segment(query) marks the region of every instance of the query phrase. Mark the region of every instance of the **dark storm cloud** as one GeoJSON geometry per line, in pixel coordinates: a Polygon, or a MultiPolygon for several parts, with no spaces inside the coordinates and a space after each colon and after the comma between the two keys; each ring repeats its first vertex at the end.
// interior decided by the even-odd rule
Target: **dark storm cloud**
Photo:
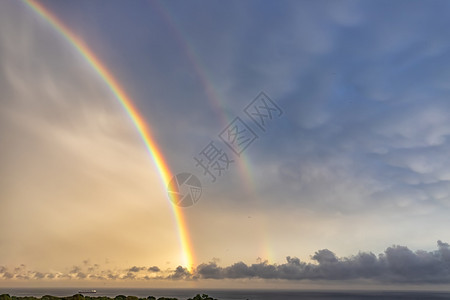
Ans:
{"type": "Polygon", "coordinates": [[[167,279],[178,280],[191,278],[191,274],[187,269],[182,267],[183,266],[178,266],[173,272],[173,273],[167,276],[167,279]]]}
{"type": "Polygon", "coordinates": [[[320,264],[333,263],[337,262],[338,260],[335,254],[329,250],[327,249],[323,249],[325,250],[320,250],[315,253],[311,258],[315,260],[320,264]]]}
{"type": "Polygon", "coordinates": [[[256,278],[298,280],[306,279],[313,280],[335,280],[370,279],[381,282],[410,283],[450,283],[450,249],[448,244],[438,241],[438,250],[430,252],[420,250],[414,252],[403,246],[394,246],[387,248],[383,254],[376,256],[372,253],[362,252],[349,257],[339,258],[331,251],[327,249],[317,251],[311,258],[317,262],[316,264],[301,262],[298,258],[286,257],[286,264],[274,265],[263,262],[250,265],[240,262],[224,268],[213,262],[199,265],[195,271],[199,278],[212,279],[256,278]]]}
{"type": "Polygon", "coordinates": [[[381,283],[450,283],[450,244],[438,240],[437,249],[433,251],[418,250],[414,252],[405,246],[394,245],[386,249],[383,253],[376,255],[371,252],[362,252],[346,257],[339,257],[332,251],[328,249],[317,250],[311,257],[313,262],[303,262],[299,258],[288,256],[284,264],[270,264],[266,261],[259,260],[257,263],[249,265],[243,262],[238,262],[226,267],[219,266],[217,259],[197,266],[192,273],[180,265],[174,270],[161,270],[155,266],[148,268],[135,266],[122,271],[105,270],[92,273],[81,271],[74,273],[75,268],[68,273],[44,273],[36,271],[27,271],[7,272],[5,266],[1,269],[3,279],[31,280],[85,279],[98,280],[165,280],[240,279],[252,279],[303,280],[328,280],[339,281],[363,279],[381,283]],[[133,271],[131,269],[152,272],[161,272],[160,276],[151,276],[133,271]]]}

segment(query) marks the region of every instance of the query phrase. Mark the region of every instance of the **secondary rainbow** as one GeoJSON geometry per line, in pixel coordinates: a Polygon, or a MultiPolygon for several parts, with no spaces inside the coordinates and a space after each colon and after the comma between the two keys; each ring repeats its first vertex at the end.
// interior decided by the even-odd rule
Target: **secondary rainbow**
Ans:
{"type": "MultiPolygon", "coordinates": [[[[221,124],[225,128],[233,120],[236,115],[226,112],[228,111],[220,94],[207,73],[207,68],[202,63],[200,58],[196,53],[195,48],[187,37],[188,35],[183,33],[182,29],[183,27],[178,25],[175,19],[170,12],[170,10],[165,7],[164,2],[152,1],[151,3],[153,8],[158,12],[172,33],[179,46],[183,51],[198,77],[203,88],[206,96],[221,124]]],[[[251,167],[249,158],[245,153],[241,153],[240,159],[235,160],[239,168],[240,173],[244,181],[244,187],[249,197],[255,195],[255,185],[251,171],[251,167]]],[[[249,101],[252,99],[246,99],[249,101]]]]}
{"type": "MultiPolygon", "coordinates": [[[[206,66],[203,64],[200,56],[196,54],[195,47],[195,43],[189,40],[189,34],[183,33],[183,27],[178,24],[175,17],[170,13],[170,9],[166,7],[165,2],[155,1],[151,1],[152,6],[160,15],[170,30],[178,44],[190,62],[195,73],[198,77],[207,98],[223,127],[225,127],[231,122],[235,115],[227,113],[224,98],[215,86],[211,76],[208,76],[206,66]]],[[[246,194],[246,199],[253,199],[256,212],[259,208],[259,204],[255,181],[257,174],[252,174],[252,169],[250,159],[244,151],[239,158],[235,160],[238,166],[246,194]]],[[[260,231],[256,234],[260,234],[261,247],[261,251],[258,255],[272,263],[274,262],[273,247],[273,243],[270,242],[271,238],[267,229],[270,223],[263,217],[258,218],[260,231]]],[[[253,99],[243,99],[249,102],[253,99]]]]}
{"type": "MultiPolygon", "coordinates": [[[[164,188],[167,186],[172,176],[172,174],[160,150],[157,145],[147,124],[123,89],[118,83],[111,73],[99,59],[94,54],[83,41],[72,32],[48,10],[41,4],[34,0],[23,0],[31,9],[37,13],[44,19],[73,46],[101,77],[120,103],[130,118],[140,135],[159,172],[164,188]]],[[[184,265],[191,271],[194,263],[193,256],[193,248],[191,244],[187,227],[186,221],[180,208],[171,204],[174,214],[178,229],[179,238],[182,250],[184,265]]]]}

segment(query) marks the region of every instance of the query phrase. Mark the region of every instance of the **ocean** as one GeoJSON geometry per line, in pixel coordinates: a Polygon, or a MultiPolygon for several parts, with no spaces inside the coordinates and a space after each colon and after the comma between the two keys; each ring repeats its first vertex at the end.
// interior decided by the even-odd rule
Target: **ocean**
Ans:
{"type": "MultiPolygon", "coordinates": [[[[147,289],[135,288],[129,289],[105,288],[103,289],[97,289],[97,294],[88,294],[91,296],[104,296],[113,297],[120,295],[143,297],[153,296],[157,297],[174,297],[180,300],[185,300],[198,294],[207,294],[212,297],[222,300],[273,300],[284,299],[288,300],[301,299],[307,300],[310,299],[317,300],[328,299],[348,299],[352,300],[363,299],[450,299],[450,292],[410,291],[317,291],[271,290],[220,290],[216,289],[212,290],[192,289],[147,289]]],[[[60,297],[73,295],[78,293],[78,289],[72,288],[0,288],[0,294],[8,294],[18,296],[33,296],[40,297],[44,295],[51,295],[60,297]]]]}

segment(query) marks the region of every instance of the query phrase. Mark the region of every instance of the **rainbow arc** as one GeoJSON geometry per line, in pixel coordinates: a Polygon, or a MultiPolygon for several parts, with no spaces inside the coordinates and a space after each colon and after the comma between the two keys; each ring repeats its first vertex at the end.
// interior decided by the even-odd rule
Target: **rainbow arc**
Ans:
{"type": "MultiPolygon", "coordinates": [[[[140,135],[159,172],[164,187],[166,187],[170,181],[172,174],[168,165],[165,161],[161,150],[159,149],[150,129],[130,98],[108,69],[80,38],[70,31],[62,22],[40,3],[35,0],[23,0],[32,10],[38,14],[45,20],[68,42],[73,46],[76,50],[96,72],[100,76],[119,102],[130,118],[140,135]]],[[[193,254],[193,248],[191,244],[185,219],[181,208],[171,204],[174,214],[178,229],[179,238],[182,250],[184,265],[191,272],[194,263],[193,254]]]]}

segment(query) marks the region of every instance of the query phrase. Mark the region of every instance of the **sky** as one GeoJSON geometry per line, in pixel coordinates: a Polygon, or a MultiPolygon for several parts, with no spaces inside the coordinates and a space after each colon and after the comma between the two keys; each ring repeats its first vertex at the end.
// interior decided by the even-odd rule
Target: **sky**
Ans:
{"type": "MultiPolygon", "coordinates": [[[[450,209],[450,101],[449,1],[187,1],[70,1],[36,1],[69,31],[69,37],[24,1],[5,0],[0,5],[0,286],[57,285],[90,285],[263,287],[316,287],[325,282],[344,285],[393,284],[403,287],[450,283],[449,213],[450,209]],[[70,40],[73,36],[83,43],[121,87],[152,134],[152,139],[172,175],[190,173],[200,181],[201,194],[190,207],[175,207],[168,195],[168,181],[129,114],[107,82],[70,40]],[[214,145],[222,170],[201,168],[214,145]],[[237,149],[227,145],[237,123],[245,132],[237,149]]],[[[180,194],[189,193],[185,185],[180,194]]]]}

